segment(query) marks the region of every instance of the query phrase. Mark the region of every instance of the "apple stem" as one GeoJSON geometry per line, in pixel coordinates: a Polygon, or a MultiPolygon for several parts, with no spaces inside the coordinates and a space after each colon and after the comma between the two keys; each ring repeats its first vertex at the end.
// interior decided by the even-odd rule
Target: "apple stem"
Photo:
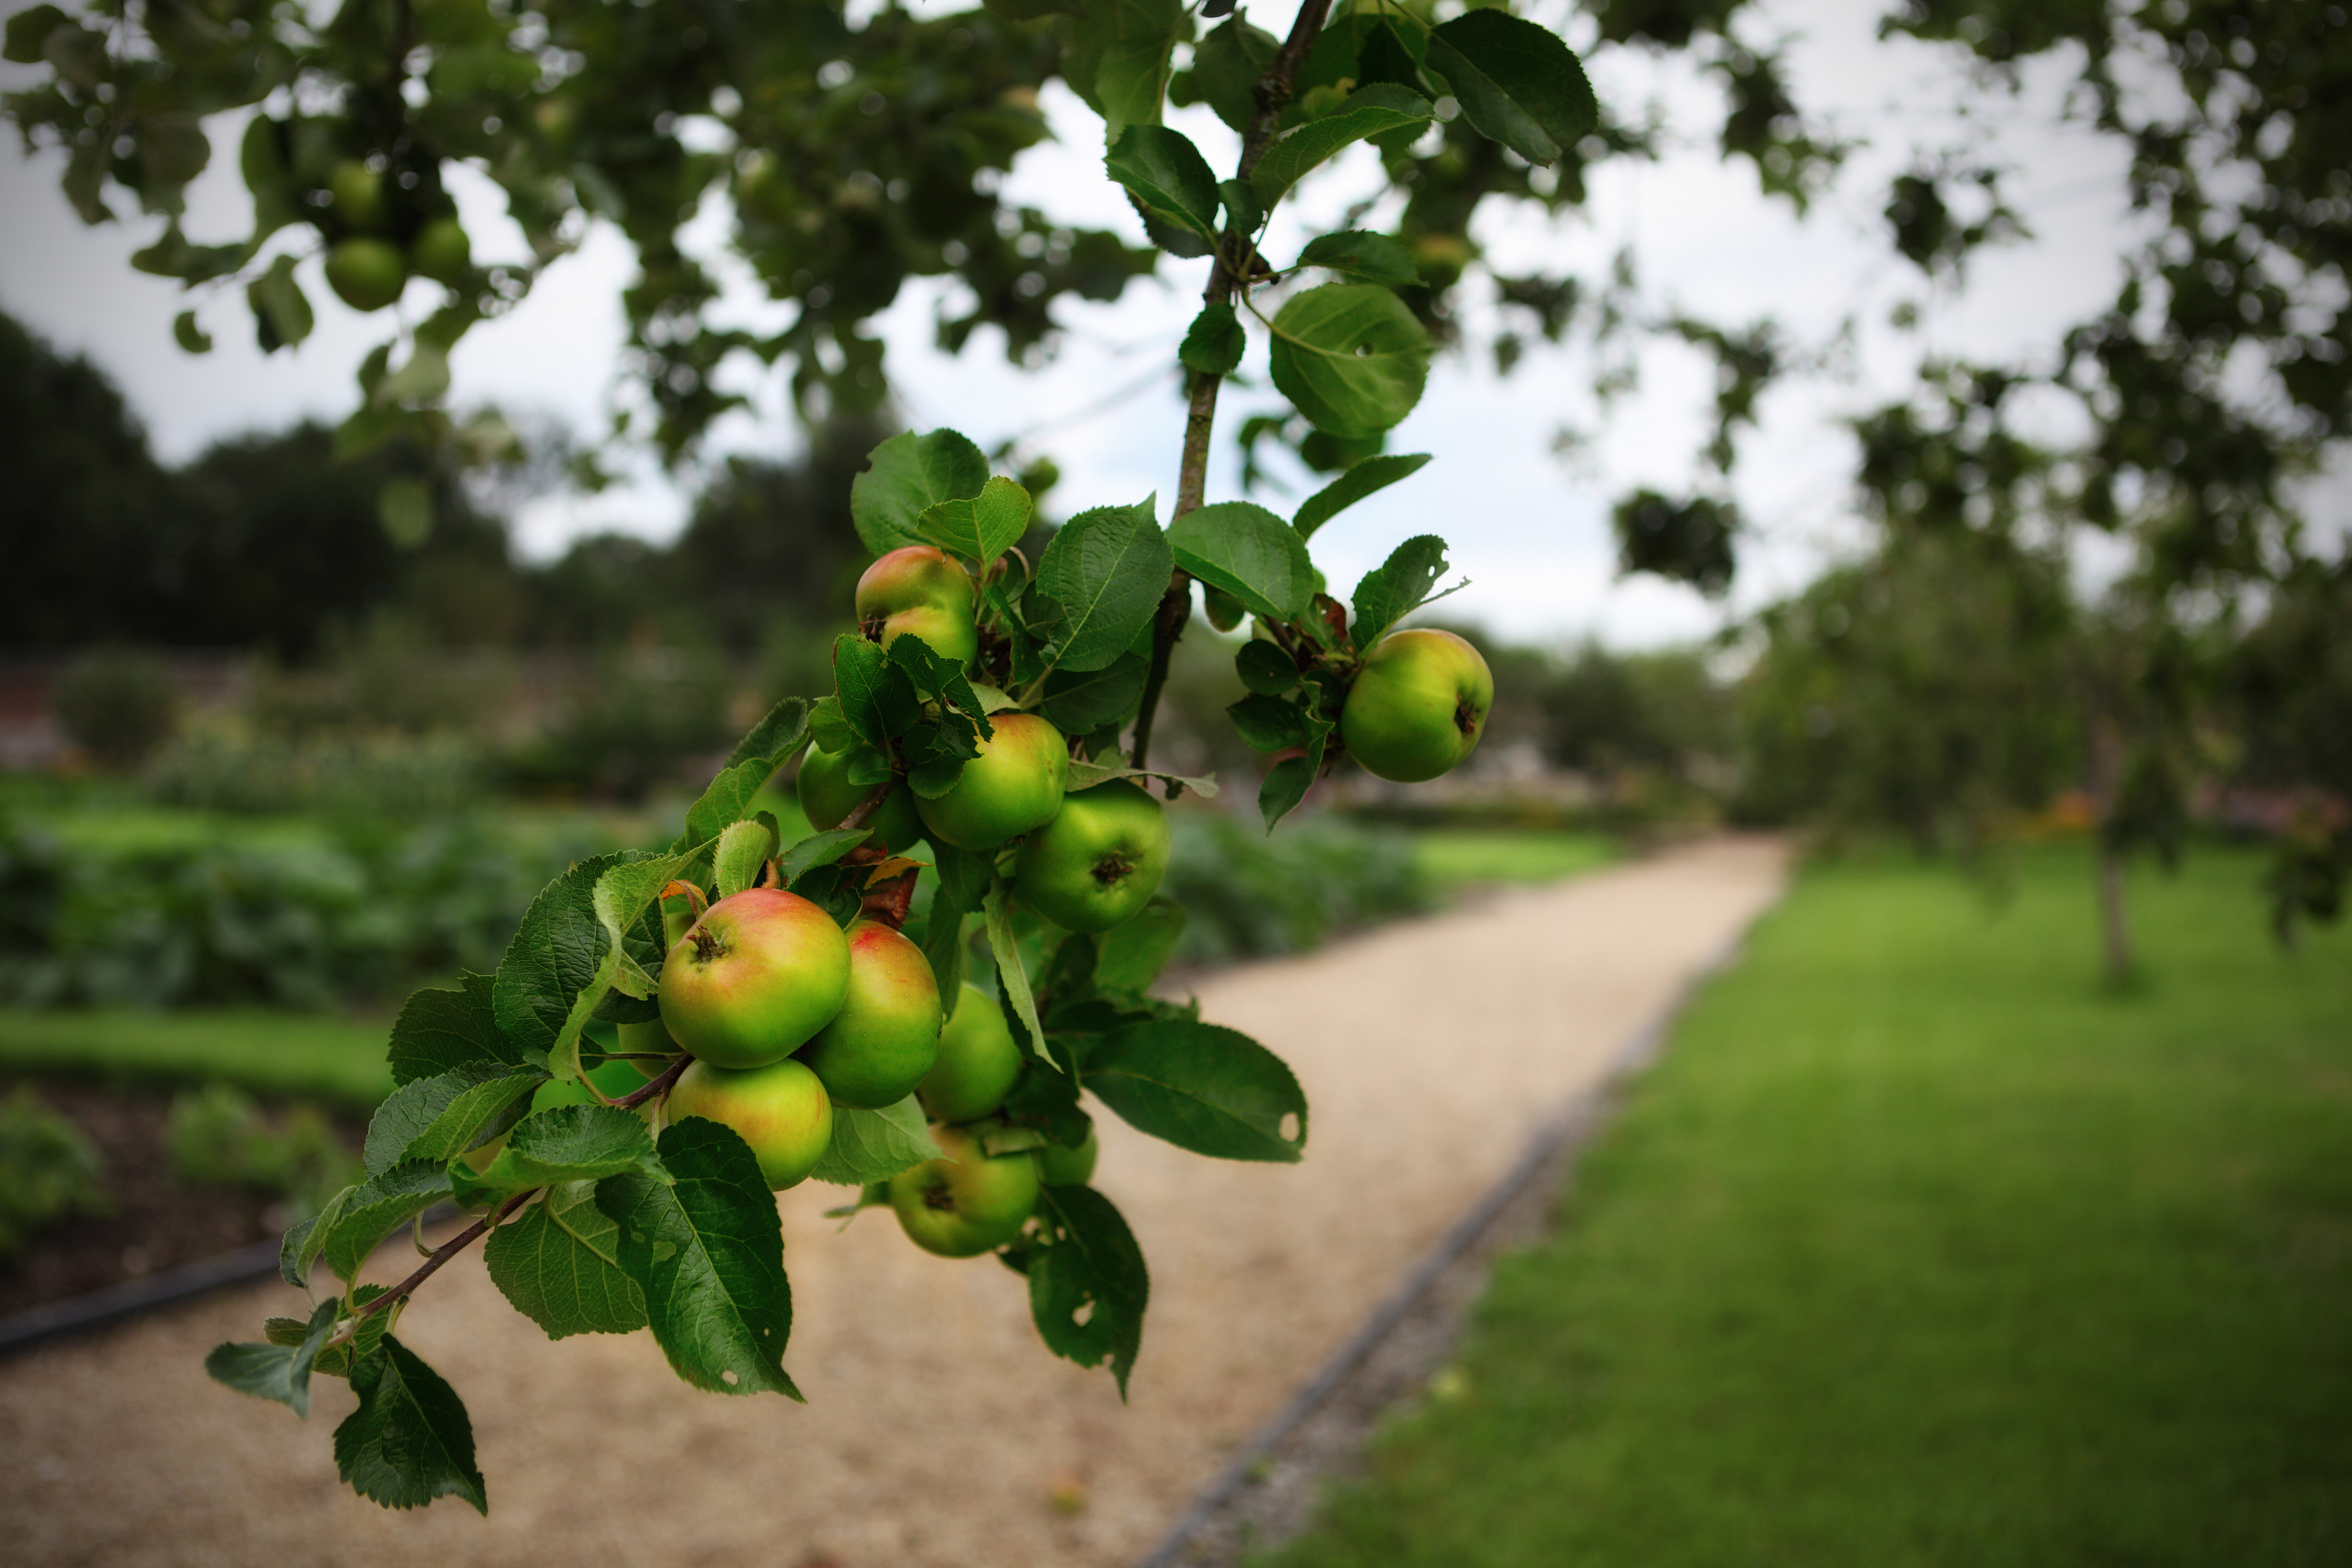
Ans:
{"type": "Polygon", "coordinates": [[[632,1110],[657,1095],[666,1094],[695,1058],[688,1055],[681,1055],[670,1062],[661,1074],[644,1087],[613,1101],[614,1107],[623,1110],[632,1110]]]}
{"type": "Polygon", "coordinates": [[[865,826],[897,782],[895,777],[879,784],[845,815],[839,825],[841,828],[852,829],[865,826]]]}
{"type": "Polygon", "coordinates": [[[329,1347],[352,1341],[361,1322],[404,1299],[449,1259],[545,1189],[533,1188],[514,1195],[492,1215],[486,1215],[433,1251],[416,1270],[394,1287],[357,1308],[339,1331],[325,1343],[329,1347]]]}

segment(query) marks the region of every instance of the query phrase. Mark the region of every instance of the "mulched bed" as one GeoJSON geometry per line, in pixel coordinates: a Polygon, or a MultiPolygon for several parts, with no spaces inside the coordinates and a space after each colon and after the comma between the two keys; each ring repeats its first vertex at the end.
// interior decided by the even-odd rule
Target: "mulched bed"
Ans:
{"type": "MultiPolygon", "coordinates": [[[[286,1221],[276,1194],[247,1188],[183,1186],[174,1181],[163,1147],[163,1131],[172,1094],[52,1079],[33,1080],[41,1100],[79,1125],[95,1142],[105,1160],[104,1184],[112,1211],[101,1215],[70,1215],[51,1224],[13,1258],[0,1261],[0,1318],[278,1237],[286,1221]]],[[[360,1149],[364,1121],[336,1115],[333,1125],[352,1150],[360,1149]]],[[[0,1078],[0,1097],[14,1092],[21,1079],[0,1078]]]]}

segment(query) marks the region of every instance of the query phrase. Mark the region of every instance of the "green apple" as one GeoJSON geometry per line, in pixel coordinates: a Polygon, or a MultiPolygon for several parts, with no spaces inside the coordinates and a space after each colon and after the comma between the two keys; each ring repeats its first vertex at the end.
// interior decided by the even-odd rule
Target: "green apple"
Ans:
{"type": "Polygon", "coordinates": [[[1132,782],[1120,778],[1066,796],[1052,821],[1025,839],[1016,857],[1014,888],[1020,900],[1039,916],[1074,931],[1101,932],[1124,923],[1145,907],[1158,889],[1169,863],[1171,841],[1165,812],[1160,802],[1132,782]]]}
{"type": "Polygon", "coordinates": [[[1096,1167],[1099,1152],[1098,1138],[1094,1129],[1089,1127],[1087,1136],[1076,1149],[1070,1149],[1050,1143],[1035,1151],[1042,1184],[1048,1185],[1085,1185],[1090,1179],[1096,1167]]]}
{"type": "Polygon", "coordinates": [[[956,1006],[941,1032],[937,1060],[918,1087],[927,1114],[936,1121],[954,1123],[974,1121],[995,1112],[1020,1076],[1023,1058],[995,997],[967,983],[961,987],[956,1006]]]}
{"type": "Polygon", "coordinates": [[[461,284],[471,267],[469,237],[457,217],[445,216],[427,222],[411,244],[409,255],[410,268],[420,276],[453,288],[461,284]]]}
{"type": "Polygon", "coordinates": [[[381,225],[384,215],[383,183],[382,172],[359,160],[344,160],[330,171],[328,188],[334,212],[344,224],[356,230],[373,230],[381,225]]]}
{"type": "Polygon", "coordinates": [[[634,1057],[642,1057],[649,1059],[630,1059],[625,1064],[641,1076],[641,1081],[649,1081],[658,1077],[669,1066],[666,1060],[650,1059],[656,1056],[667,1058],[677,1055],[684,1049],[670,1035],[666,1026],[657,1019],[644,1022],[621,1024],[617,1027],[619,1051],[634,1057]]]}
{"type": "MultiPolygon", "coordinates": [[[[798,776],[799,800],[814,828],[823,831],[837,827],[852,810],[871,793],[873,786],[850,783],[846,773],[852,752],[830,753],[813,745],[804,755],[798,776]]],[[[894,784],[867,822],[881,843],[894,852],[907,851],[921,836],[921,825],[911,793],[902,782],[894,784]]]]}
{"type": "Polygon", "coordinates": [[[1068,773],[1068,748],[1061,733],[1041,716],[1003,711],[992,716],[994,737],[979,741],[979,755],[967,763],[953,787],[936,799],[916,799],[917,814],[934,837],[964,850],[986,850],[1050,823],[1061,806],[1068,773]]]}
{"type": "Polygon", "coordinates": [[[856,588],[856,617],[867,633],[885,646],[902,633],[913,633],[942,658],[961,667],[977,653],[976,590],[967,569],[945,552],[929,545],[906,546],[885,553],[865,571],[856,588]]]}
{"type": "Polygon", "coordinates": [[[972,1128],[942,1125],[931,1131],[944,1155],[898,1173],[888,1184],[890,1203],[908,1237],[925,1250],[949,1258],[972,1257],[993,1249],[1017,1236],[1036,1202],[1040,1187],[1036,1161],[1028,1149],[990,1158],[985,1154],[972,1128]]]}
{"type": "Polygon", "coordinates": [[[1370,773],[1395,782],[1422,782],[1441,776],[1465,760],[1477,742],[1493,700],[1493,678],[1483,657],[1465,639],[1442,629],[1410,629],[1385,637],[1366,662],[1346,700],[1339,726],[1348,751],[1370,773]]]}
{"type": "Polygon", "coordinates": [[[666,1105],[671,1121],[698,1116],[724,1124],[737,1132],[752,1150],[765,1181],[778,1192],[802,1182],[824,1156],[831,1142],[835,1120],[834,1106],[818,1077],[798,1059],[788,1059],[759,1068],[735,1071],[698,1060],[688,1068],[669,1092],[666,1105]]]}
{"type": "Polygon", "coordinates": [[[405,285],[405,266],[398,248],[382,239],[362,237],[343,240],[332,247],[325,261],[325,275],[331,289],[348,306],[363,312],[380,310],[399,300],[405,285]]]}
{"type": "Polygon", "coordinates": [[[922,950],[895,928],[878,921],[859,921],[846,933],[850,964],[848,988],[837,1012],[799,1054],[839,1104],[875,1110],[895,1104],[910,1093],[936,1062],[941,1031],[942,1007],[933,973],[922,950]]]}
{"type": "Polygon", "coordinates": [[[698,1059],[736,1069],[760,1067],[786,1058],[815,1036],[840,1011],[850,986],[851,966],[847,939],[830,915],[810,900],[776,889],[744,889],[712,904],[667,954],[658,996],[661,1017],[670,1035],[698,1059]]]}

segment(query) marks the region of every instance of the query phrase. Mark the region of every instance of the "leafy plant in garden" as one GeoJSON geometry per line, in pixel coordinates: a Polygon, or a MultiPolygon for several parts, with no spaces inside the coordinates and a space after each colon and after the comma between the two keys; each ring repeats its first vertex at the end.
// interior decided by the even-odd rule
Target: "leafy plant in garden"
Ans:
{"type": "MultiPolygon", "coordinates": [[[[1026,1278],[1038,1333],[1053,1352],[1127,1381],[1140,1348],[1150,1280],[1137,1238],[1091,1179],[1096,1138],[1082,1091],[1139,1131],[1209,1157],[1295,1163],[1307,1142],[1308,1108],[1292,1072],[1264,1045],[1148,993],[1182,932],[1182,908],[1155,895],[1171,852],[1161,802],[1215,785],[1152,768],[1150,742],[1172,651],[1202,595],[1216,625],[1254,624],[1235,659],[1247,695],[1229,711],[1248,744],[1276,755],[1257,798],[1270,830],[1364,733],[1398,777],[1433,777],[1476,744],[1493,689],[1482,658],[1458,637],[1392,630],[1436,593],[1447,547],[1433,535],[1407,540],[1341,604],[1312,564],[1308,540],[1322,521],[1426,460],[1370,457],[1291,517],[1203,494],[1219,388],[1262,327],[1276,384],[1318,432],[1360,441],[1394,426],[1420,398],[1431,340],[1395,291],[1412,273],[1381,236],[1331,234],[1277,268],[1258,251],[1269,215],[1304,175],[1356,141],[1420,135],[1445,87],[1473,126],[1530,161],[1549,161],[1592,127],[1596,110],[1575,56],[1542,27],[1489,9],[1432,26],[1409,11],[1340,16],[1308,0],[1288,37],[1265,48],[1231,22],[1228,73],[1203,85],[1247,106],[1240,164],[1221,181],[1188,138],[1158,123],[1179,9],[1087,10],[1064,38],[1108,125],[1106,166],[1171,253],[1211,260],[1202,311],[1183,340],[1192,405],[1168,522],[1152,498],[1081,510],[1029,563],[1014,546],[1031,525],[1031,496],[954,430],[894,436],[877,447],[851,497],[856,534],[877,559],[856,590],[858,628],[834,642],[832,693],[782,701],[740,742],[668,846],[578,861],[533,901],[495,973],[411,996],[390,1042],[395,1089],[368,1131],[364,1175],[286,1236],[281,1271],[297,1287],[339,1277],[307,1319],[272,1319],[264,1342],[219,1346],[206,1364],[220,1382],[306,1412],[313,1373],[348,1377],[360,1401],[333,1444],[342,1478],[387,1507],[488,1498],[459,1398],[393,1333],[415,1289],[478,1239],[493,1280],[552,1338],[646,1328],[683,1380],[713,1392],[799,1394],[783,1363],[793,1316],[773,1189],[809,1177],[857,1189],[844,1215],[887,1204],[916,1245],[949,1257],[992,1253],[1026,1278]],[[356,1283],[374,1247],[442,1203],[482,1215],[390,1289],[356,1283]],[[813,746],[803,793],[818,830],[791,845],[753,798],[776,771],[813,746]],[[962,1010],[989,1005],[964,983],[974,926],[984,942],[1013,1070],[962,1010]],[[935,1077],[949,1016],[959,1018],[950,1073],[935,1077]],[[924,1096],[958,1120],[928,1126],[924,1096]]],[[[328,230],[350,257],[388,190],[334,174],[328,230]]],[[[373,251],[346,264],[345,293],[373,287],[373,251]]]]}

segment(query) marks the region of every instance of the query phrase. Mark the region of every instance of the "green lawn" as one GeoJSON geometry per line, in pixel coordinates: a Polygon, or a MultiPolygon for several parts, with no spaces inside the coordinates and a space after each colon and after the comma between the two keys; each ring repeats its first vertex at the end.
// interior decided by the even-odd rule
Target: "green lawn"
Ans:
{"type": "Polygon", "coordinates": [[[2089,872],[2079,858],[2053,851],[2022,866],[2014,903],[1998,914],[1951,875],[1900,866],[1815,870],[1756,931],[1745,961],[1698,1000],[1617,1121],[1581,1163],[1549,1239],[1500,1265],[1456,1365],[1374,1446],[1370,1479],[1327,1500],[1317,1527],[1271,1561],[1290,1568],[1337,1564],[1708,1568],[1742,1564],[2047,1568],[2352,1563],[2352,930],[2320,931],[2292,958],[2269,945],[2247,855],[2201,851],[2179,879],[2137,878],[2132,894],[2150,984],[2125,997],[2098,991],[2089,872]]]}
{"type": "Polygon", "coordinates": [[[1415,834],[1415,858],[1423,876],[1448,889],[1476,883],[1550,881],[1588,871],[1619,858],[1614,841],[1601,834],[1529,830],[1438,829],[1415,834]]]}
{"type": "Polygon", "coordinates": [[[153,1012],[116,1009],[36,1011],[0,1008],[0,1072],[190,1082],[223,1078],[260,1092],[331,1100],[369,1110],[393,1088],[385,1058],[390,1021],[249,1008],[153,1012]]]}

